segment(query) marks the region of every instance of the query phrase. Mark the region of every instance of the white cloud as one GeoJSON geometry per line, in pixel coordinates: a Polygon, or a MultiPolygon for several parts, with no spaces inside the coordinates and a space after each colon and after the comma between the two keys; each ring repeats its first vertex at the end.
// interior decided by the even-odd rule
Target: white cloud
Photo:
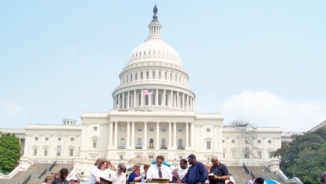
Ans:
{"type": "Polygon", "coordinates": [[[262,91],[258,91],[254,92],[250,91],[245,91],[238,95],[233,96],[226,100],[221,104],[221,110],[225,118],[224,123],[230,123],[231,121],[239,119],[239,117],[243,117],[250,120],[249,122],[257,126],[266,126],[281,127],[281,130],[286,131],[306,131],[310,129],[319,123],[326,119],[325,105],[314,102],[296,102],[289,100],[284,99],[268,92],[262,91]]]}

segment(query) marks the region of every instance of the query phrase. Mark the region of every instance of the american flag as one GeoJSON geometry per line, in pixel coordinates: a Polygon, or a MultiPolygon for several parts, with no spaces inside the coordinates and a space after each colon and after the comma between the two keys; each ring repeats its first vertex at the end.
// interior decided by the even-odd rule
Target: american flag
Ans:
{"type": "Polygon", "coordinates": [[[143,91],[143,95],[151,95],[152,93],[152,89],[144,89],[143,91]]]}

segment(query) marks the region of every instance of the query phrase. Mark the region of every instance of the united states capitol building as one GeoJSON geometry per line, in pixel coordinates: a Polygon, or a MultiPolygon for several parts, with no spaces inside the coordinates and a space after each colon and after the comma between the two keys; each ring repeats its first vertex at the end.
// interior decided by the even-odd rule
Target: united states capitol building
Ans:
{"type": "Polygon", "coordinates": [[[182,62],[176,50],[165,42],[161,36],[162,27],[155,13],[153,19],[148,26],[149,30],[149,37],[132,51],[125,66],[119,75],[120,84],[112,91],[113,106],[111,110],[106,112],[82,112],[81,117],[82,123],[78,124],[76,120],[70,119],[64,119],[62,123],[57,125],[39,124],[27,124],[25,129],[14,133],[20,137],[23,149],[20,165],[27,168],[34,163],[52,163],[52,162],[73,164],[76,171],[87,174],[97,158],[107,158],[115,165],[122,162],[127,164],[130,159],[137,157],[155,159],[156,155],[164,155],[168,163],[178,164],[180,159],[185,158],[189,153],[194,153],[199,161],[206,163],[214,154],[225,164],[231,166],[240,166],[244,162],[254,165],[265,165],[273,161],[272,152],[281,147],[281,141],[290,138],[291,133],[283,133],[280,127],[256,127],[245,121],[234,121],[229,124],[223,124],[223,115],[219,113],[196,113],[194,110],[196,95],[188,84],[190,74],[185,71],[182,64],[187,65],[187,61],[182,62]]]}

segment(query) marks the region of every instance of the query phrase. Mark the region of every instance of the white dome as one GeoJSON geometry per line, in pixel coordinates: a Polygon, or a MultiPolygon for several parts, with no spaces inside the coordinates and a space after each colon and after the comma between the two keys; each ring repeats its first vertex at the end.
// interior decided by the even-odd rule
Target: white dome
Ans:
{"type": "Polygon", "coordinates": [[[181,65],[181,61],[179,56],[175,49],[171,47],[171,46],[167,44],[161,39],[157,39],[149,38],[143,43],[138,46],[132,51],[128,64],[129,64],[140,61],[149,60],[154,61],[152,60],[160,61],[171,62],[175,64],[181,65]]]}

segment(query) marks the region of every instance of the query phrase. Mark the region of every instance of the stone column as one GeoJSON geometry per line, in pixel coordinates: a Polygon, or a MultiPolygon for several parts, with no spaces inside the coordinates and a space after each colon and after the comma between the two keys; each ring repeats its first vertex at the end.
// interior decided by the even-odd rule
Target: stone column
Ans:
{"type": "Polygon", "coordinates": [[[161,99],[162,99],[161,106],[165,107],[166,105],[166,91],[167,90],[163,89],[163,95],[161,99]]]}
{"type": "Polygon", "coordinates": [[[159,149],[159,122],[156,122],[156,144],[155,149],[159,149]]]}
{"type": "Polygon", "coordinates": [[[126,145],[126,149],[129,148],[130,144],[130,122],[127,121],[126,123],[127,125],[127,136],[126,145]]]}
{"type": "Polygon", "coordinates": [[[116,109],[121,109],[121,101],[120,94],[117,95],[118,99],[118,108],[116,109]]]}
{"type": "Polygon", "coordinates": [[[109,147],[112,148],[113,147],[112,143],[113,137],[113,123],[111,120],[109,123],[109,147]]]}
{"type": "Polygon", "coordinates": [[[147,149],[147,122],[144,122],[144,140],[143,140],[144,142],[143,147],[144,145],[143,149],[147,149]]]}
{"type": "Polygon", "coordinates": [[[152,94],[148,95],[147,94],[148,100],[148,107],[151,107],[152,99],[153,94],[154,90],[152,88],[152,94]]]}
{"type": "Polygon", "coordinates": [[[186,140],[185,149],[188,149],[189,147],[189,139],[188,141],[189,137],[189,133],[188,130],[189,132],[188,126],[188,122],[185,122],[186,130],[186,140]]]}
{"type": "Polygon", "coordinates": [[[171,123],[173,122],[168,122],[169,128],[169,140],[168,149],[172,148],[172,134],[171,123]]]}
{"type": "Polygon", "coordinates": [[[176,127],[177,123],[178,122],[173,122],[174,124],[174,130],[173,134],[174,132],[173,139],[174,143],[173,144],[174,149],[178,148],[177,147],[176,133],[177,125],[176,127]]]}
{"type": "Polygon", "coordinates": [[[137,99],[136,101],[137,97],[136,95],[137,91],[135,89],[134,92],[134,97],[133,101],[134,101],[133,107],[135,108],[136,107],[137,99]]]}
{"type": "Polygon", "coordinates": [[[118,123],[116,120],[115,125],[115,135],[114,144],[116,150],[117,148],[117,143],[118,135],[117,137],[118,129],[118,123]]]}
{"type": "Polygon", "coordinates": [[[143,88],[140,92],[141,96],[140,94],[141,98],[140,101],[141,99],[141,107],[145,106],[144,105],[144,101],[143,88]]]}
{"type": "Polygon", "coordinates": [[[174,91],[170,90],[170,100],[169,107],[173,107],[174,106],[173,101],[173,92],[174,91]]]}
{"type": "Polygon", "coordinates": [[[184,111],[185,109],[185,94],[183,92],[182,97],[182,107],[181,107],[184,111]]]}
{"type": "MultiPolygon", "coordinates": [[[[160,90],[156,89],[156,93],[155,102],[155,106],[157,107],[159,103],[158,102],[158,95],[159,91],[160,90]]],[[[162,99],[162,98],[161,97],[161,99],[162,99]]]]}
{"type": "Polygon", "coordinates": [[[180,108],[180,94],[181,93],[177,92],[177,96],[176,101],[177,99],[176,107],[179,108],[180,108]]]}
{"type": "Polygon", "coordinates": [[[125,93],[123,91],[122,96],[122,103],[121,107],[123,107],[120,109],[124,109],[125,107],[125,93]]]}
{"type": "Polygon", "coordinates": [[[130,106],[130,91],[128,91],[127,96],[127,108],[126,106],[127,110],[130,106]]]}
{"type": "Polygon", "coordinates": [[[131,144],[131,149],[134,149],[135,147],[134,142],[135,144],[135,123],[133,120],[132,125],[132,131],[131,144]]]}
{"type": "Polygon", "coordinates": [[[191,136],[190,134],[191,142],[190,140],[191,146],[190,144],[191,149],[194,149],[195,147],[195,142],[196,138],[195,129],[194,122],[192,122],[190,123],[191,127],[191,136]]]}

